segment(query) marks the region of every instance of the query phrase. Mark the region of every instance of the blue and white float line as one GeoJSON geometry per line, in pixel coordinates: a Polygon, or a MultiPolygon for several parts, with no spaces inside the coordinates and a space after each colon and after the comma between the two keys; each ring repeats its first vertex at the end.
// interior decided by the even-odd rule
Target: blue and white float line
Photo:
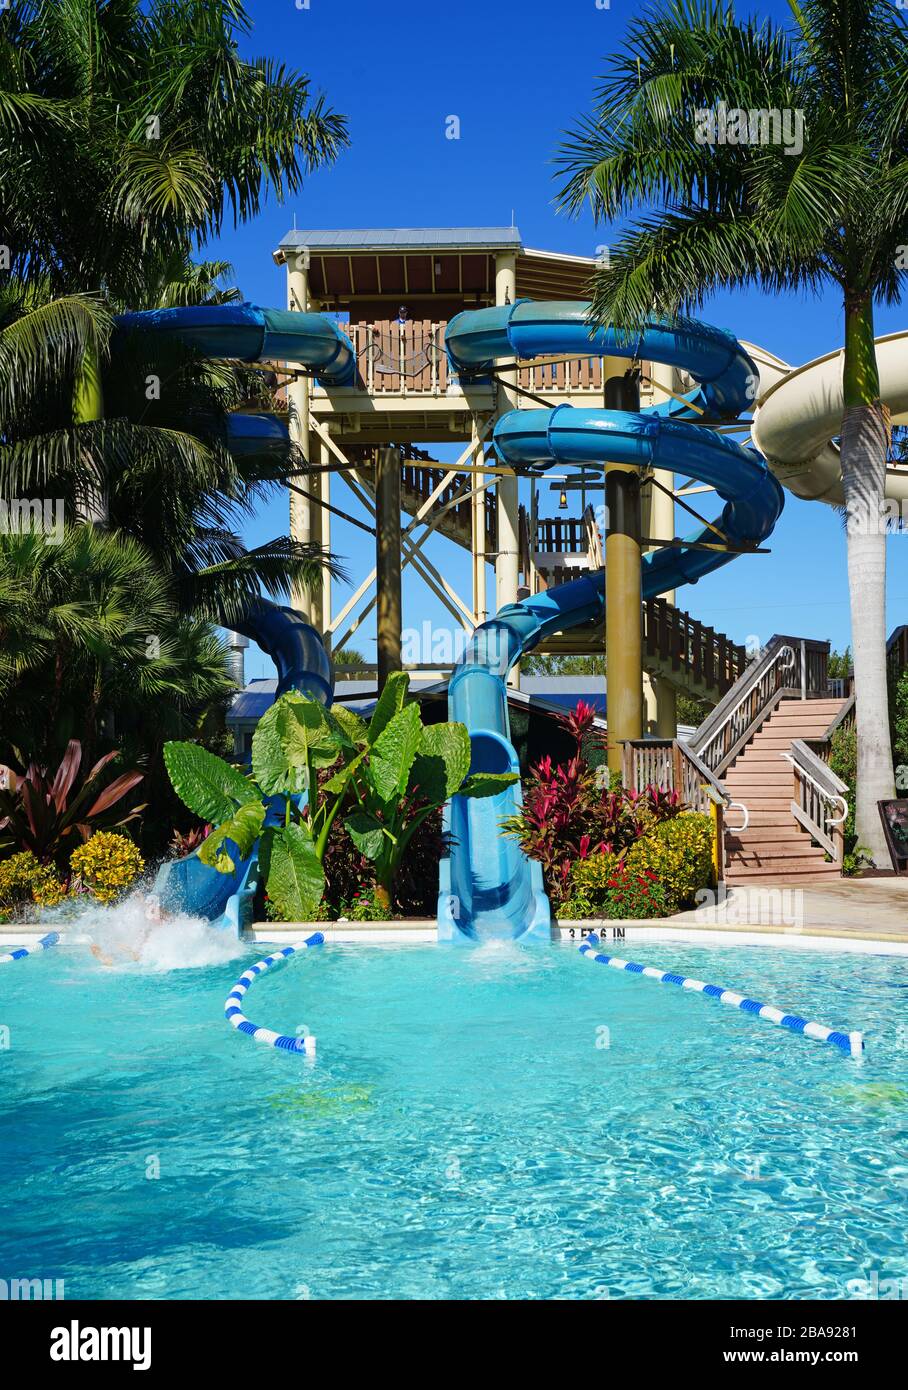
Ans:
{"type": "Polygon", "coordinates": [[[591,933],[579,948],[581,954],[596,963],[704,994],[726,1005],[730,1005],[809,1038],[829,1043],[856,1058],[861,1056],[864,1049],[863,1035],[857,1031],[844,1032],[764,1004],[723,987],[605,954],[597,950],[600,943],[597,933],[591,933]]]}
{"type": "Polygon", "coordinates": [[[0,964],[9,963],[46,950],[59,942],[61,936],[56,932],[51,932],[38,940],[36,944],[28,947],[19,947],[10,952],[0,954],[0,964]]]}
{"type": "Polygon", "coordinates": [[[295,1036],[283,1035],[252,1023],[242,1012],[240,1007],[250,986],[258,976],[300,951],[324,944],[324,934],[316,932],[303,941],[284,948],[250,966],[239,978],[228,995],[224,1007],[225,1017],[235,1029],[251,1037],[256,1041],[278,1049],[310,1055],[315,1055],[316,1039],[312,1036],[295,1036]]]}

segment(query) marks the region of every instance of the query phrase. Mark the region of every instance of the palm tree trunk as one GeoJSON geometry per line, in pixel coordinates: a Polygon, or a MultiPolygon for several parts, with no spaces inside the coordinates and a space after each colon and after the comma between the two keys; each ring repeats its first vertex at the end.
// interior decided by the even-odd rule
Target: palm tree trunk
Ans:
{"type": "Polygon", "coordinates": [[[870,852],[877,867],[888,867],[888,854],[876,801],[895,796],[888,710],[885,609],[886,533],[884,509],[886,462],[886,433],[879,395],[879,383],[874,342],[872,301],[867,297],[846,297],[846,337],[843,372],[844,410],[841,440],[841,466],[847,518],[847,556],[856,701],[857,756],[856,827],[857,845],[870,852]]]}
{"type": "MultiPolygon", "coordinates": [[[[102,420],[104,411],[100,358],[96,347],[88,347],[86,351],[76,378],[73,402],[73,418],[76,425],[92,423],[102,420]]],[[[91,524],[105,526],[108,520],[107,498],[90,474],[80,486],[77,507],[79,520],[91,524]]],[[[91,469],[92,463],[90,455],[85,454],[87,469],[91,469]]]]}

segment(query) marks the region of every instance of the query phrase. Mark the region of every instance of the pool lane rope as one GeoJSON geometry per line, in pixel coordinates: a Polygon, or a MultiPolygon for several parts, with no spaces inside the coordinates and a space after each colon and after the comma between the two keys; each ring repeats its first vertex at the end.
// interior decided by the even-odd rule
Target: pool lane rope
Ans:
{"type": "Polygon", "coordinates": [[[0,954],[0,964],[10,963],[41,952],[45,951],[59,942],[60,934],[56,932],[51,932],[38,940],[35,945],[17,948],[10,952],[0,954]]]}
{"type": "Polygon", "coordinates": [[[283,1035],[255,1024],[245,1017],[240,1007],[249,988],[255,979],[274,966],[303,950],[324,944],[325,938],[321,932],[316,932],[305,940],[284,948],[250,966],[237,980],[227,997],[224,1007],[225,1019],[238,1031],[252,1037],[255,1041],[282,1050],[314,1056],[316,1048],[315,1036],[295,1036],[283,1035]]]}
{"type": "Polygon", "coordinates": [[[579,947],[580,953],[593,962],[700,993],[809,1038],[829,1043],[855,1058],[860,1057],[864,1049],[863,1034],[857,1031],[843,1032],[759,1002],[720,986],[608,955],[598,951],[600,940],[596,933],[592,933],[579,947]]]}

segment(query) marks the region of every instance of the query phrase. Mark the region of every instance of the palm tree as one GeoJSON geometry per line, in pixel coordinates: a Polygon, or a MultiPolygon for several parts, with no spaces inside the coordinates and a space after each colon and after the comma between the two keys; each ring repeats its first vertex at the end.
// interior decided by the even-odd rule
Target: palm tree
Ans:
{"type": "Polygon", "coordinates": [[[299,191],[308,172],[334,160],[347,144],[346,121],[310,90],[310,80],[278,63],[241,58],[238,44],[252,27],[240,0],[30,0],[13,0],[0,13],[0,244],[9,247],[13,271],[25,277],[47,277],[53,296],[91,289],[126,307],[145,304],[148,284],[162,280],[161,269],[174,255],[187,257],[230,218],[235,225],[256,216],[269,189],[280,201],[299,191]]]}
{"type": "Polygon", "coordinates": [[[233,267],[229,262],[221,260],[194,261],[185,253],[176,252],[155,266],[157,279],[149,278],[144,301],[133,303],[134,309],[182,307],[192,305],[219,305],[239,302],[242,298],[241,292],[235,286],[223,284],[233,273],[233,267]]]}
{"type": "Polygon", "coordinates": [[[14,283],[0,291],[0,498],[59,498],[69,519],[81,513],[87,487],[105,496],[108,526],[138,541],[170,579],[181,611],[229,626],[262,590],[277,600],[287,598],[295,584],[317,591],[325,572],[342,575],[340,565],[317,545],[280,536],[249,550],[240,537],[240,527],[300,461],[289,442],[235,457],[228,446],[228,417],[241,405],[255,404],[254,392],[269,393],[259,373],[204,359],[181,344],[144,335],[114,337],[112,320],[102,301],[84,294],[41,303],[41,286],[26,289],[14,283]],[[105,419],[74,425],[72,401],[80,364],[87,354],[100,360],[105,419]]]}
{"type": "Polygon", "coordinates": [[[847,536],[858,729],[857,835],[879,864],[887,858],[875,802],[894,793],[886,682],[884,490],[886,439],[874,342],[874,304],[899,302],[905,286],[903,246],[908,240],[908,32],[905,17],[889,0],[790,0],[791,26],[736,19],[730,0],[674,0],[662,11],[651,10],[631,26],[624,46],[611,57],[591,114],[569,133],[559,155],[565,178],[558,200],[574,212],[589,200],[597,219],[629,218],[610,246],[609,266],[594,275],[592,318],[633,331],[654,312],[671,315],[699,305],[715,289],[755,284],[772,292],[834,289],[841,297],[844,319],[842,477],[849,523],[847,536]]]}
{"type": "Polygon", "coordinates": [[[107,522],[140,540],[175,579],[185,608],[226,623],[260,590],[284,598],[296,586],[317,587],[331,557],[282,535],[248,552],[238,530],[263,495],[302,462],[288,446],[234,461],[226,446],[228,412],[270,400],[265,378],[251,369],[203,361],[175,345],[116,341],[116,370],[109,369],[113,309],[231,302],[239,293],[223,283],[231,271],[227,262],[194,261],[191,253],[231,215],[235,223],[255,216],[268,189],[280,199],[299,190],[307,172],[334,159],[347,142],[345,121],[311,93],[308,79],[271,62],[241,59],[237,40],[251,28],[240,0],[103,0],[16,0],[0,14],[0,245],[9,248],[12,274],[0,297],[0,496],[62,496],[71,512],[97,516],[96,499],[104,498],[107,522]],[[86,364],[100,363],[105,420],[88,419],[73,401],[86,364]],[[148,381],[160,382],[160,398],[148,399],[148,381]]]}
{"type": "Polygon", "coordinates": [[[68,527],[50,543],[38,530],[22,529],[0,534],[0,761],[22,765],[59,754],[71,737],[79,736],[88,756],[109,742],[134,745],[142,761],[166,739],[191,729],[198,710],[212,702],[226,701],[233,690],[226,668],[226,651],[208,624],[182,615],[171,583],[145,551],[131,538],[90,526],[68,527]]]}

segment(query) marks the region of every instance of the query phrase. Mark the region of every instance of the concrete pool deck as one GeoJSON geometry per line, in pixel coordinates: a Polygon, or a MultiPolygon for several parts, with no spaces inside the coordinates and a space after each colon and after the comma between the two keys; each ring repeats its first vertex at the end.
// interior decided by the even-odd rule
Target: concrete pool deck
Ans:
{"type": "MultiPolygon", "coordinates": [[[[717,900],[667,918],[649,920],[560,920],[553,924],[553,940],[576,941],[597,930],[606,942],[655,940],[724,945],[780,945],[803,948],[908,955],[908,877],[872,875],[798,887],[781,881],[748,888],[732,888],[717,900]]],[[[429,918],[379,922],[255,923],[242,934],[249,943],[285,944],[319,930],[330,944],[376,944],[429,943],[437,941],[436,923],[429,918]]],[[[50,923],[0,927],[0,943],[26,946],[55,927],[50,923]]],[[[85,935],[74,922],[69,932],[64,923],[59,927],[62,943],[85,942],[85,935]]]]}
{"type": "MultiPolygon", "coordinates": [[[[730,888],[720,900],[666,918],[649,921],[602,921],[603,934],[610,939],[620,938],[640,940],[647,938],[725,941],[729,944],[785,937],[787,944],[796,944],[792,938],[801,938],[806,946],[821,938],[841,949],[867,950],[875,945],[890,949],[896,954],[908,954],[908,877],[877,875],[795,887],[782,881],[745,888],[730,888]]],[[[559,922],[559,936],[575,939],[596,925],[586,922],[559,922]]]]}

